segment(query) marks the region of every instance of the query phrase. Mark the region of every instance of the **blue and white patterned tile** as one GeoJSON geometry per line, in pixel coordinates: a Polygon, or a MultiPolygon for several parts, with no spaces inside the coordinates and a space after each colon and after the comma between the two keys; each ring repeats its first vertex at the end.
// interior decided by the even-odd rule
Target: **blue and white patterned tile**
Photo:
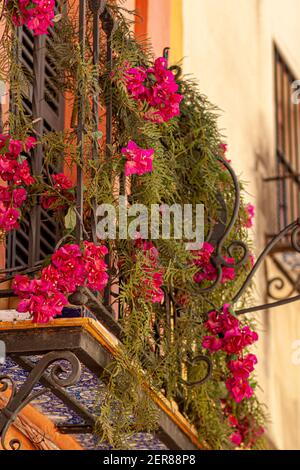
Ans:
{"type": "MultiPolygon", "coordinates": [[[[86,367],[82,365],[82,371],[80,379],[76,385],[67,388],[69,395],[77,400],[92,413],[96,414],[96,410],[101,402],[101,397],[105,392],[105,384],[100,381],[97,376],[91,373],[86,367]]],[[[31,403],[55,423],[81,424],[82,420],[76,413],[66,407],[64,403],[51,393],[40,396],[37,400],[31,403]]],[[[129,448],[137,450],[165,450],[166,448],[164,444],[153,436],[146,433],[140,433],[131,437],[128,442],[129,448]]],[[[8,358],[4,366],[0,366],[0,373],[4,375],[9,375],[14,381],[19,388],[28,377],[28,373],[21,368],[10,359],[8,358]]],[[[75,435],[74,437],[86,450],[111,450],[111,446],[106,443],[99,444],[99,439],[92,434],[75,435]]],[[[35,364],[39,359],[39,355],[30,358],[35,364]]],[[[42,387],[38,384],[34,390],[38,390],[42,387]]],[[[67,365],[62,361],[62,365],[67,365]]]]}

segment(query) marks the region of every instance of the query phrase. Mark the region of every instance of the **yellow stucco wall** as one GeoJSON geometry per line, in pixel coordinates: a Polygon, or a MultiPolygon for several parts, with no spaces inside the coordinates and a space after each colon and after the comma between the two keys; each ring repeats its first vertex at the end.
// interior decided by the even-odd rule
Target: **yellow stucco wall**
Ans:
{"type": "Polygon", "coordinates": [[[170,54],[170,58],[172,63],[179,63],[183,58],[183,0],[171,0],[171,16],[170,39],[170,45],[171,49],[170,54]]]}
{"type": "MultiPolygon", "coordinates": [[[[300,79],[300,57],[299,53],[300,35],[299,21],[300,17],[300,0],[183,0],[184,66],[185,72],[194,74],[199,80],[201,91],[208,96],[210,100],[221,108],[222,112],[219,123],[229,144],[229,155],[238,174],[242,174],[242,179],[248,182],[249,200],[256,203],[258,210],[256,227],[253,233],[257,255],[263,245],[266,221],[265,214],[274,206],[276,195],[275,186],[268,191],[262,181],[263,177],[275,173],[275,120],[274,97],[273,46],[275,40],[296,75],[300,79]]],[[[300,449],[300,365],[294,365],[292,361],[292,344],[300,338],[300,303],[288,308],[284,307],[259,315],[260,320],[261,338],[258,351],[260,363],[259,380],[263,387],[262,397],[269,407],[272,422],[270,426],[270,437],[279,449],[300,449]]],[[[257,302],[264,300],[264,270],[262,269],[256,283],[257,302]]]]}

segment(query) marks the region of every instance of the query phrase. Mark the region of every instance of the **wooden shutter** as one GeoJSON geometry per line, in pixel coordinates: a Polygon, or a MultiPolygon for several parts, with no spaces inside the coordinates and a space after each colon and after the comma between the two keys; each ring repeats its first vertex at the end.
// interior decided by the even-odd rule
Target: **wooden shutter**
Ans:
{"type": "MultiPolygon", "coordinates": [[[[50,56],[49,50],[55,31],[51,31],[48,36],[41,36],[34,38],[33,34],[26,27],[22,27],[19,32],[21,45],[19,59],[32,79],[28,95],[23,97],[23,104],[28,114],[33,119],[40,119],[37,124],[37,131],[41,134],[64,129],[64,100],[55,83],[56,71],[50,56]]],[[[39,204],[30,213],[26,214],[19,229],[9,234],[7,239],[6,262],[8,268],[24,265],[31,265],[52,253],[60,235],[60,228],[50,213],[43,210],[39,204]]],[[[33,174],[41,174],[43,170],[43,150],[39,147],[30,158],[33,174]]],[[[61,161],[60,168],[51,168],[50,172],[62,171],[63,161],[61,161]]]]}

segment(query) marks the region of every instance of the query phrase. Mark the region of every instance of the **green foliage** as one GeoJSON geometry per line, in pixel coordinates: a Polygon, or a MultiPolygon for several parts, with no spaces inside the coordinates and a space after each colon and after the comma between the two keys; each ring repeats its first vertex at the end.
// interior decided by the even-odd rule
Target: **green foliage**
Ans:
{"type": "MultiPolygon", "coordinates": [[[[124,71],[128,63],[134,66],[152,64],[153,58],[149,42],[138,43],[131,30],[132,20],[125,18],[123,9],[112,4],[110,8],[117,24],[111,42],[114,60],[113,70],[107,69],[105,36],[101,35],[101,59],[99,68],[94,66],[91,47],[92,21],[88,16],[86,49],[83,60],[78,43],[78,24],[64,15],[55,28],[54,42],[49,53],[56,70],[56,84],[65,95],[73,109],[72,129],[63,133],[51,133],[38,137],[44,150],[44,174],[59,166],[63,157],[70,170],[76,165],[82,166],[85,182],[85,233],[91,237],[91,211],[95,204],[108,203],[118,205],[118,184],[124,194],[124,162],[120,156],[120,149],[133,139],[142,148],[154,148],[155,154],[153,173],[131,178],[130,203],[138,202],[150,208],[152,204],[189,203],[205,205],[206,237],[218,219],[219,210],[218,193],[222,193],[230,214],[233,210],[235,193],[231,177],[218,160],[222,138],[217,126],[218,110],[200,93],[194,79],[178,76],[180,91],[184,96],[179,117],[166,124],[159,124],[145,121],[137,104],[128,95],[124,82],[124,71]],[[113,103],[113,141],[107,148],[99,130],[95,132],[93,118],[93,96],[98,93],[101,100],[101,130],[105,125],[104,107],[111,92],[113,103]],[[80,161],[76,127],[80,99],[84,104],[84,162],[80,161]],[[98,158],[93,160],[92,149],[97,144],[98,158]]],[[[243,283],[251,268],[250,262],[237,270],[235,281],[220,286],[209,294],[203,294],[193,280],[195,269],[183,243],[177,240],[161,240],[156,243],[160,253],[160,262],[165,272],[165,291],[172,295],[170,305],[153,304],[146,299],[141,287],[145,278],[143,255],[135,253],[132,240],[117,240],[109,245],[118,267],[111,271],[113,285],[120,284],[119,293],[115,301],[120,311],[120,319],[124,332],[124,346],[119,356],[105,371],[104,378],[107,384],[105,396],[99,403],[100,414],[96,430],[101,440],[107,440],[116,448],[127,448],[129,436],[136,432],[154,430],[157,425],[157,413],[144,388],[145,382],[177,404],[179,409],[197,430],[200,439],[214,449],[230,449],[228,438],[232,431],[223,415],[222,400],[228,396],[224,385],[226,357],[219,354],[212,358],[214,367],[212,378],[202,386],[191,388],[186,385],[183,379],[197,380],[205,375],[205,367],[200,365],[189,368],[190,359],[202,353],[201,343],[205,332],[203,325],[210,310],[229,303],[243,283]],[[188,300],[178,307],[178,300],[183,296],[188,300]]],[[[18,41],[13,28],[9,27],[3,37],[0,59],[0,80],[9,81],[11,93],[18,113],[10,113],[6,124],[12,135],[19,138],[34,130],[34,124],[28,120],[21,97],[27,94],[31,78],[14,58],[18,41]]],[[[264,412],[254,397],[237,406],[236,414],[252,414],[258,423],[262,423],[264,412]]],[[[242,200],[240,217],[226,242],[227,248],[234,239],[249,243],[247,232],[242,226],[244,204],[242,200]]],[[[65,223],[65,235],[72,235],[74,227],[74,203],[64,201],[69,207],[63,215],[65,223]]],[[[42,194],[52,183],[41,179],[34,189],[36,195],[42,194]]],[[[247,292],[244,301],[252,295],[247,292]]]]}

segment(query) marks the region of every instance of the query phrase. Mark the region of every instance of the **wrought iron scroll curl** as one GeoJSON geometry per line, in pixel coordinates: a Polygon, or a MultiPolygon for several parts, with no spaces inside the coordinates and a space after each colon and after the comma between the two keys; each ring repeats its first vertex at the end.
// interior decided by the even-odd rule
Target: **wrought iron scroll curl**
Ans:
{"type": "Polygon", "coordinates": [[[269,280],[267,284],[267,296],[273,300],[278,301],[282,299],[282,296],[277,295],[277,293],[282,293],[284,298],[292,296],[295,290],[295,288],[290,289],[288,293],[286,291],[286,286],[290,283],[282,277],[276,276],[269,280]]]}
{"type": "Polygon", "coordinates": [[[205,375],[200,379],[196,381],[190,381],[181,379],[181,383],[187,387],[190,388],[195,388],[200,386],[207,382],[211,377],[212,373],[213,365],[211,360],[208,356],[202,355],[198,355],[191,360],[185,363],[188,367],[191,366],[193,367],[194,365],[202,363],[206,365],[207,369],[205,375]]]}
{"type": "MultiPolygon", "coordinates": [[[[292,249],[300,254],[300,246],[299,242],[300,236],[300,219],[298,219],[285,228],[269,242],[259,257],[253,268],[246,279],[243,285],[232,300],[232,304],[238,303],[238,301],[250,285],[255,275],[270,253],[278,243],[279,243],[291,233],[291,249],[292,249]]],[[[289,304],[300,300],[300,294],[292,297],[287,297],[281,300],[244,309],[235,312],[240,315],[268,309],[277,307],[289,304]]],[[[279,278],[274,278],[273,282],[277,282],[279,278]]],[[[277,285],[281,287],[282,283],[277,285]]]]}
{"type": "Polygon", "coordinates": [[[247,262],[249,258],[249,250],[246,244],[239,240],[233,240],[226,249],[227,254],[232,258],[237,248],[242,252],[240,258],[234,265],[228,262],[223,255],[224,247],[225,243],[229,236],[235,224],[239,214],[240,204],[240,188],[239,183],[234,171],[228,162],[220,157],[216,157],[228,171],[233,181],[235,197],[233,211],[228,224],[227,225],[228,213],[228,209],[221,193],[218,193],[217,198],[220,206],[219,215],[219,221],[215,226],[210,234],[208,241],[215,247],[215,251],[211,258],[211,263],[215,268],[217,273],[215,281],[209,286],[205,288],[199,288],[198,292],[203,293],[209,293],[216,289],[220,284],[222,277],[222,268],[224,267],[239,268],[247,262]]]}
{"type": "Polygon", "coordinates": [[[33,392],[34,387],[38,384],[41,378],[47,370],[49,366],[53,365],[50,372],[50,376],[54,384],[60,387],[65,388],[77,383],[81,375],[81,365],[75,354],[69,351],[62,351],[56,352],[55,351],[47,354],[41,359],[33,369],[25,383],[17,389],[15,384],[11,378],[5,375],[0,377],[0,393],[3,393],[10,389],[11,393],[9,398],[4,408],[0,412],[0,428],[1,444],[4,450],[21,450],[21,442],[17,439],[11,439],[7,447],[6,440],[7,432],[22,410],[30,403],[40,396],[49,392],[49,389],[46,388],[33,392]],[[66,361],[69,366],[68,368],[60,364],[54,364],[58,361],[66,361]]]}
{"type": "MultiPolygon", "coordinates": [[[[180,382],[185,386],[189,388],[195,388],[200,386],[207,382],[211,377],[213,369],[213,363],[210,357],[202,354],[198,354],[198,355],[188,360],[183,361],[183,363],[186,367],[186,371],[188,376],[189,376],[190,369],[189,368],[201,363],[206,366],[206,371],[204,375],[201,379],[194,381],[185,380],[182,378],[180,378],[180,382]]],[[[176,315],[182,307],[176,300],[174,296],[172,291],[165,290],[165,295],[167,311],[168,318],[170,314],[171,305],[173,305],[176,315]]]]}

